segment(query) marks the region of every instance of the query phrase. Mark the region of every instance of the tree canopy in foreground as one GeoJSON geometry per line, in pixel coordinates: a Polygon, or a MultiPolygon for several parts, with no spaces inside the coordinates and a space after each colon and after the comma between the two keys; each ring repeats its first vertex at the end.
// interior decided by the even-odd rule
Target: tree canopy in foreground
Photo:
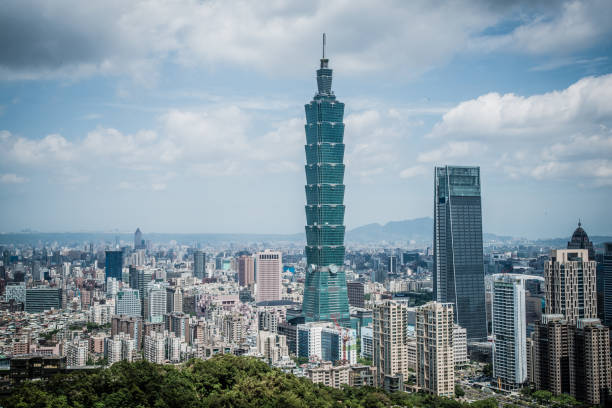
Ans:
{"type": "Polygon", "coordinates": [[[47,382],[28,382],[17,388],[8,396],[2,398],[0,402],[3,407],[47,407],[51,408],[74,407],[114,408],[175,407],[185,408],[206,407],[357,407],[464,407],[485,408],[498,406],[494,398],[469,404],[450,399],[415,393],[402,393],[388,394],[378,389],[368,387],[335,389],[284,373],[254,358],[229,355],[220,355],[205,361],[194,359],[178,367],[170,365],[158,365],[143,361],[131,363],[124,362],[116,363],[112,367],[93,372],[82,372],[59,375],[47,382]]]}

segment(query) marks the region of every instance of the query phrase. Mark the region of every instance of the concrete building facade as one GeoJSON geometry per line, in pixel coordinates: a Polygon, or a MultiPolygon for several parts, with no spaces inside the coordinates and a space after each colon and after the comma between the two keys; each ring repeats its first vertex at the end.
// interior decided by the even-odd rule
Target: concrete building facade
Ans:
{"type": "Polygon", "coordinates": [[[281,288],[282,254],[281,252],[266,250],[267,251],[256,253],[256,277],[257,281],[256,300],[257,302],[266,301],[281,300],[281,288]]]}
{"type": "Polygon", "coordinates": [[[596,269],[596,262],[589,260],[587,249],[564,249],[562,250],[552,250],[551,259],[545,263],[544,273],[546,292],[546,314],[562,314],[568,323],[575,325],[579,318],[597,318],[596,269]]]}
{"type": "Polygon", "coordinates": [[[384,377],[388,376],[392,377],[398,375],[408,378],[409,372],[408,351],[407,347],[408,343],[408,321],[409,307],[407,303],[393,300],[385,300],[374,305],[373,314],[373,364],[376,368],[380,379],[380,383],[384,383],[384,377]]]}
{"type": "Polygon", "coordinates": [[[417,360],[416,378],[419,389],[436,395],[448,397],[454,396],[455,389],[453,333],[454,318],[453,305],[449,303],[432,302],[416,308],[416,324],[415,328],[417,344],[416,356],[417,360]]]}
{"type": "Polygon", "coordinates": [[[525,304],[525,281],[521,275],[507,274],[498,274],[493,276],[492,323],[494,341],[493,346],[493,376],[497,381],[498,387],[505,390],[512,390],[520,388],[527,380],[527,366],[525,304]]]}

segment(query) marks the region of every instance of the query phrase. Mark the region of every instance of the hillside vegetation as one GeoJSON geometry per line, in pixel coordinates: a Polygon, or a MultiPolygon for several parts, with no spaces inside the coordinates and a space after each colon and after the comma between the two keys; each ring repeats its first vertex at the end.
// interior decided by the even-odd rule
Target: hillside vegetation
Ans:
{"type": "Polygon", "coordinates": [[[3,407],[51,407],[55,408],[68,407],[120,408],[169,407],[191,408],[200,407],[306,407],[471,407],[477,408],[497,407],[496,400],[490,399],[468,404],[449,399],[422,394],[395,393],[390,395],[373,388],[356,388],[346,387],[340,390],[313,383],[306,379],[283,373],[254,358],[220,355],[206,361],[192,360],[177,368],[171,365],[158,365],[142,361],[131,363],[123,362],[115,364],[110,368],[88,373],[83,372],[59,375],[47,382],[29,382],[14,390],[11,395],[4,397],[0,402],[3,407]]]}

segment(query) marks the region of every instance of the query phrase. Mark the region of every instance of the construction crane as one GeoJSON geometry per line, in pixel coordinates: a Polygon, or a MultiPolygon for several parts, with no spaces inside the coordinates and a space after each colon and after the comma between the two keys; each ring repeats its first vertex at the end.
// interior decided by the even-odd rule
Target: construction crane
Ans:
{"type": "Polygon", "coordinates": [[[343,363],[344,363],[348,362],[347,355],[347,349],[346,345],[350,338],[349,334],[347,329],[340,326],[337,321],[336,317],[332,315],[332,319],[337,329],[340,331],[342,340],[342,353],[343,363]]]}

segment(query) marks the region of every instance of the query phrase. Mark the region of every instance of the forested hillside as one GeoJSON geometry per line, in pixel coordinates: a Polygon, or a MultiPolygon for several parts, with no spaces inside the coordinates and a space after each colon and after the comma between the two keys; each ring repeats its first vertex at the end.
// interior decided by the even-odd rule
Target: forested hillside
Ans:
{"type": "Polygon", "coordinates": [[[182,408],[211,407],[389,407],[497,407],[495,400],[486,400],[464,405],[458,401],[421,394],[398,393],[390,395],[373,388],[345,388],[340,390],[312,383],[306,379],[283,373],[254,358],[220,355],[206,361],[193,360],[178,368],[171,365],[158,365],[142,361],[133,363],[121,362],[95,372],[60,375],[47,382],[36,382],[26,383],[1,401],[2,407],[51,407],[55,408],[68,407],[120,408],[131,407],[178,407],[182,408]]]}

